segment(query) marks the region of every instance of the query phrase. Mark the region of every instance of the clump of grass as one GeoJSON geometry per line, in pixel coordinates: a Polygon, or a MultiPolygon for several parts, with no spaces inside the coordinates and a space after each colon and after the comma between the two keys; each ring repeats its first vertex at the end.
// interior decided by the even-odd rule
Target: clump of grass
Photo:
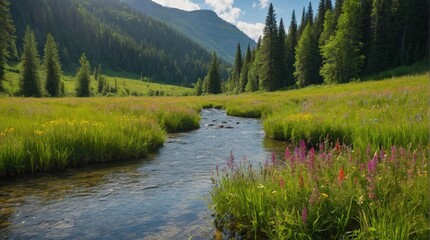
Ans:
{"type": "Polygon", "coordinates": [[[66,168],[94,162],[116,161],[140,158],[160,147],[164,143],[166,131],[171,132],[183,131],[198,128],[200,117],[198,113],[199,105],[177,97],[174,102],[167,98],[113,98],[107,101],[102,98],[80,99],[65,98],[61,99],[34,99],[6,98],[0,100],[0,176],[20,175],[66,168]]]}
{"type": "Polygon", "coordinates": [[[428,149],[408,149],[393,147],[386,151],[375,152],[355,151],[346,146],[337,144],[333,147],[321,145],[317,153],[313,148],[309,150],[303,141],[295,150],[286,150],[284,159],[278,161],[273,154],[272,160],[257,168],[247,163],[237,164],[232,157],[224,172],[216,172],[213,188],[211,192],[211,207],[215,213],[217,226],[225,231],[231,231],[245,238],[262,239],[343,239],[347,238],[368,239],[427,239],[430,233],[428,222],[430,210],[429,182],[427,174],[428,162],[428,149]]]}
{"type": "Polygon", "coordinates": [[[423,75],[418,77],[405,77],[394,80],[380,82],[354,83],[342,86],[313,88],[300,90],[301,94],[306,94],[306,100],[300,102],[297,107],[281,107],[267,116],[264,120],[264,128],[267,135],[271,138],[290,141],[297,144],[302,138],[311,145],[315,145],[322,141],[327,140],[333,142],[340,141],[357,149],[365,149],[369,143],[373,149],[387,149],[393,145],[414,148],[428,144],[428,125],[426,120],[427,102],[427,86],[423,83],[427,76],[423,75]],[[321,94],[321,90],[326,90],[327,94],[321,94]]]}

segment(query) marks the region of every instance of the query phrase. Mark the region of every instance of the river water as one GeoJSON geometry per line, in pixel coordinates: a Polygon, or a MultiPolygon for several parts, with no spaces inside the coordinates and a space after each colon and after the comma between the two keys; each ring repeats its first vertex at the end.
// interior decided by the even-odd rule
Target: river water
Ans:
{"type": "Polygon", "coordinates": [[[158,152],[138,161],[122,163],[99,164],[52,174],[45,174],[17,179],[0,181],[0,239],[189,239],[212,239],[215,231],[208,200],[211,187],[211,180],[217,165],[222,169],[230,157],[230,151],[240,161],[244,159],[255,164],[264,163],[267,159],[271,159],[272,152],[281,152],[287,144],[266,139],[260,120],[226,116],[224,111],[213,109],[204,109],[202,113],[201,128],[191,132],[169,135],[165,144],[158,152]]]}

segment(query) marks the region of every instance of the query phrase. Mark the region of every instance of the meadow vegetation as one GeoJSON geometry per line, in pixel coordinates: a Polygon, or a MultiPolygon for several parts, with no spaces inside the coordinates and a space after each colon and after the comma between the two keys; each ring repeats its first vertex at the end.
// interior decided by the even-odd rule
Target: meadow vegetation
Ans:
{"type": "Polygon", "coordinates": [[[256,167],[246,162],[236,162],[233,155],[225,167],[218,168],[213,179],[213,188],[211,192],[210,207],[215,213],[215,225],[229,236],[248,239],[429,239],[430,202],[428,173],[429,169],[428,73],[385,80],[340,85],[316,86],[299,90],[232,97],[224,102],[228,113],[239,116],[262,117],[267,137],[291,142],[299,147],[286,149],[283,157],[277,159],[273,153],[272,159],[256,167]]]}

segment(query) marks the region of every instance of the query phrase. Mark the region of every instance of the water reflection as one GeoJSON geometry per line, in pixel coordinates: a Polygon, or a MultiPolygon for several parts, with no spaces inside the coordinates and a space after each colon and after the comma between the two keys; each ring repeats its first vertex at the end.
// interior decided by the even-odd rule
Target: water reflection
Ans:
{"type": "Polygon", "coordinates": [[[217,165],[223,166],[229,158],[231,150],[237,159],[244,159],[256,164],[271,158],[272,151],[279,152],[280,157],[286,145],[282,142],[274,142],[264,138],[264,133],[259,120],[227,117],[223,111],[210,109],[202,112],[201,128],[192,132],[170,135],[165,145],[159,152],[140,161],[90,166],[63,172],[0,182],[0,239],[11,239],[33,238],[38,239],[92,239],[96,238],[109,239],[186,239],[192,235],[195,239],[210,239],[214,236],[213,220],[207,205],[208,194],[211,188],[211,177],[217,165]]]}

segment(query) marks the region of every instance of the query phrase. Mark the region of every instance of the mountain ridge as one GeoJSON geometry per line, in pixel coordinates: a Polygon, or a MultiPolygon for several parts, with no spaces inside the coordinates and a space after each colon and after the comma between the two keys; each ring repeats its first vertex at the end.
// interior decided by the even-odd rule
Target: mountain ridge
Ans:
{"type": "Polygon", "coordinates": [[[199,44],[211,51],[215,51],[222,58],[230,63],[233,63],[237,44],[240,43],[244,51],[249,43],[252,49],[257,44],[252,39],[232,24],[227,22],[219,17],[216,13],[210,10],[202,10],[186,11],[174,8],[164,7],[161,5],[150,0],[119,0],[122,2],[139,11],[167,24],[168,25],[192,39],[199,44]]]}

